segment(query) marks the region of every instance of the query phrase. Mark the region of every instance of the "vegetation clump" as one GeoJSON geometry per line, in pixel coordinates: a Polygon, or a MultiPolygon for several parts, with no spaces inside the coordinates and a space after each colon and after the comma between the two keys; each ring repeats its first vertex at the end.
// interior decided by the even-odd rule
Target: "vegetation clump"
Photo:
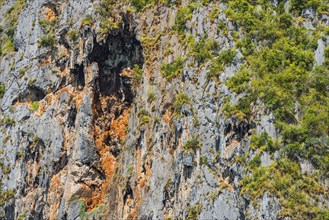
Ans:
{"type": "Polygon", "coordinates": [[[44,47],[49,47],[53,48],[55,44],[56,40],[55,35],[51,33],[50,33],[46,35],[41,37],[38,42],[40,48],[41,46],[44,47]]]}
{"type": "Polygon", "coordinates": [[[173,107],[174,105],[174,109],[176,114],[180,114],[183,106],[186,104],[190,104],[191,103],[189,98],[187,94],[183,93],[179,93],[176,97],[175,101],[173,107]]]}
{"type": "Polygon", "coordinates": [[[72,28],[70,31],[69,30],[67,34],[69,38],[71,41],[76,41],[77,40],[79,36],[77,31],[73,29],[72,28]]]}
{"type": "Polygon", "coordinates": [[[184,149],[189,150],[191,149],[192,150],[195,152],[197,148],[200,148],[201,146],[201,145],[199,141],[197,136],[193,136],[190,140],[187,140],[183,147],[184,149]]]}
{"type": "Polygon", "coordinates": [[[32,102],[30,111],[31,110],[33,112],[37,111],[39,108],[39,102],[38,101],[33,101],[35,102],[32,102]]]}
{"type": "Polygon", "coordinates": [[[5,84],[4,83],[0,83],[0,98],[3,98],[5,93],[5,84]]]}
{"type": "Polygon", "coordinates": [[[172,80],[173,78],[177,77],[182,73],[184,64],[184,60],[180,57],[178,57],[174,62],[166,64],[162,64],[161,68],[162,76],[168,80],[172,80]]]}
{"type": "MultiPolygon", "coordinates": [[[[327,193],[321,184],[320,178],[328,177],[329,163],[329,153],[328,149],[329,141],[329,91],[327,85],[329,79],[328,64],[316,66],[314,60],[314,52],[317,46],[315,42],[321,37],[322,28],[320,24],[311,34],[306,28],[297,24],[293,16],[299,16],[304,8],[311,8],[319,10],[328,6],[322,1],[291,1],[290,7],[292,14],[286,14],[283,1],[277,6],[272,5],[270,1],[255,1],[239,0],[237,1],[229,1],[225,13],[235,26],[240,28],[240,38],[236,44],[236,48],[240,50],[244,57],[245,63],[236,74],[225,83],[231,91],[239,94],[238,104],[231,105],[228,101],[223,109],[228,117],[234,116],[240,120],[249,121],[259,108],[260,103],[264,104],[266,111],[273,113],[275,120],[275,126],[281,137],[280,141],[271,139],[266,133],[251,136],[251,147],[259,152],[248,165],[252,172],[241,181],[242,194],[248,193],[251,200],[255,201],[263,195],[265,191],[269,192],[279,199],[283,209],[280,217],[293,217],[297,219],[312,218],[320,218],[329,213],[317,201],[319,195],[327,193]],[[268,167],[262,167],[260,157],[261,151],[267,151],[273,156],[273,152],[279,152],[280,156],[268,167]],[[301,171],[300,163],[305,160],[310,161],[316,170],[315,174],[306,174],[301,171]]],[[[234,55],[228,55],[226,61],[231,61],[234,55]]]]}

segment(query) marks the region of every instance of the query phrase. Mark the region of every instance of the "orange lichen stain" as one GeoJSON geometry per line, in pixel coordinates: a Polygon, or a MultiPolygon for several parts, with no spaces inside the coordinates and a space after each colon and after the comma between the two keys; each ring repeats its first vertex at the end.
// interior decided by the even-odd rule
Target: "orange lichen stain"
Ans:
{"type": "Polygon", "coordinates": [[[57,216],[57,214],[59,207],[61,199],[61,195],[63,192],[62,183],[61,185],[60,179],[60,175],[61,175],[60,173],[56,175],[51,179],[50,184],[49,198],[52,198],[50,209],[49,219],[51,220],[55,220],[57,216]],[[51,196],[52,195],[54,196],[51,196]]]}
{"type": "Polygon", "coordinates": [[[83,101],[84,92],[83,91],[79,93],[75,93],[73,97],[74,97],[74,100],[76,104],[76,108],[79,109],[80,105],[84,102],[83,101]]]}
{"type": "Polygon", "coordinates": [[[144,188],[146,180],[146,176],[144,175],[143,175],[140,180],[140,188],[144,188]]]}
{"type": "Polygon", "coordinates": [[[55,20],[56,16],[56,15],[53,10],[49,9],[51,8],[46,8],[44,12],[45,18],[47,21],[51,21],[55,20]]]}
{"type": "Polygon", "coordinates": [[[128,219],[136,219],[136,209],[132,208],[128,216],[128,219]]]}
{"type": "Polygon", "coordinates": [[[152,171],[148,163],[145,165],[146,173],[147,177],[152,177],[153,173],[152,175],[152,171]]]}
{"type": "Polygon", "coordinates": [[[105,181],[102,183],[101,187],[93,190],[91,190],[90,186],[86,185],[84,186],[79,194],[81,198],[85,200],[86,206],[86,211],[90,211],[95,208],[96,208],[98,204],[101,204],[104,200],[107,190],[111,184],[113,175],[114,175],[117,166],[117,162],[115,157],[109,152],[108,153],[108,148],[105,148],[100,152],[101,156],[100,163],[106,177],[105,181]]]}
{"type": "Polygon", "coordinates": [[[66,76],[69,76],[70,71],[66,68],[62,71],[60,71],[59,76],[62,78],[66,76]]]}
{"type": "Polygon", "coordinates": [[[111,129],[112,129],[114,134],[119,138],[119,140],[123,141],[125,139],[126,135],[126,128],[128,124],[129,115],[130,111],[130,109],[126,109],[123,113],[122,115],[121,115],[111,123],[111,129]]]}
{"type": "Polygon", "coordinates": [[[61,89],[56,92],[53,96],[51,100],[52,100],[52,104],[55,104],[58,100],[60,96],[64,93],[67,93],[69,97],[70,95],[71,97],[72,93],[67,87],[65,87],[61,89]]]}
{"type": "Polygon", "coordinates": [[[46,110],[48,106],[47,107],[47,103],[46,100],[43,100],[39,101],[39,108],[38,108],[36,113],[37,115],[37,116],[41,117],[42,115],[46,110]]]}
{"type": "Polygon", "coordinates": [[[233,140],[230,145],[226,146],[224,157],[227,158],[229,158],[230,155],[240,144],[241,143],[235,140],[233,140]]]}
{"type": "Polygon", "coordinates": [[[163,120],[165,123],[169,123],[170,122],[172,117],[172,113],[170,109],[167,109],[164,115],[163,116],[163,120]]]}
{"type": "Polygon", "coordinates": [[[125,77],[132,78],[134,75],[135,74],[133,70],[128,67],[128,68],[123,69],[121,73],[120,72],[120,76],[125,77]]]}
{"type": "Polygon", "coordinates": [[[106,176],[106,180],[103,184],[102,187],[102,191],[101,198],[103,199],[105,196],[106,190],[107,188],[111,183],[112,178],[115,172],[117,166],[117,162],[116,159],[111,153],[107,152],[106,153],[102,155],[101,162],[101,164],[106,176]]]}

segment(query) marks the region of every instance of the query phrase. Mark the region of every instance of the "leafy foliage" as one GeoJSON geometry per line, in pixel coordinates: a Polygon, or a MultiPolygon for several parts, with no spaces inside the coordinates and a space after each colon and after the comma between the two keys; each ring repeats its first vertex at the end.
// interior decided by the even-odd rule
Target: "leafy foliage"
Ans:
{"type": "Polygon", "coordinates": [[[53,48],[55,44],[56,40],[55,35],[51,33],[50,33],[46,35],[41,37],[38,42],[40,48],[41,46],[44,47],[49,47],[53,48]]]}
{"type": "Polygon", "coordinates": [[[187,95],[183,93],[179,93],[176,98],[175,102],[174,103],[174,108],[176,113],[179,114],[180,114],[181,111],[184,104],[190,104],[190,101],[188,95],[187,95]]]}
{"type": "Polygon", "coordinates": [[[0,98],[4,98],[3,97],[5,93],[5,85],[6,84],[2,83],[0,85],[0,98]]]}
{"type": "Polygon", "coordinates": [[[182,73],[183,69],[184,61],[181,57],[178,57],[173,63],[163,64],[162,64],[161,68],[162,76],[167,79],[170,80],[178,76],[182,73]]]}
{"type": "Polygon", "coordinates": [[[234,116],[240,120],[249,120],[257,110],[260,103],[264,104],[267,112],[273,112],[275,119],[275,125],[281,136],[282,140],[272,140],[266,133],[251,136],[251,147],[259,152],[266,151],[271,154],[278,150],[282,158],[277,160],[269,167],[259,167],[261,163],[259,153],[248,163],[252,173],[241,181],[242,194],[248,193],[253,201],[262,196],[266,190],[278,197],[283,208],[281,215],[283,217],[289,216],[297,219],[314,218],[320,218],[328,214],[317,201],[318,195],[327,193],[320,182],[320,177],[328,177],[329,163],[329,95],[328,84],[329,76],[327,58],[324,66],[316,66],[314,60],[314,51],[317,46],[315,42],[320,38],[322,29],[321,25],[311,33],[298,23],[292,16],[299,16],[303,9],[311,7],[319,10],[327,7],[328,1],[306,1],[292,0],[291,5],[292,15],[286,13],[282,1],[277,8],[268,1],[256,1],[239,0],[228,2],[228,7],[225,12],[228,17],[240,30],[240,39],[235,46],[244,54],[245,63],[235,75],[226,82],[230,90],[241,95],[237,105],[231,105],[228,101],[224,108],[227,116],[234,116]],[[303,174],[299,163],[303,160],[309,160],[317,171],[314,175],[303,174]]]}

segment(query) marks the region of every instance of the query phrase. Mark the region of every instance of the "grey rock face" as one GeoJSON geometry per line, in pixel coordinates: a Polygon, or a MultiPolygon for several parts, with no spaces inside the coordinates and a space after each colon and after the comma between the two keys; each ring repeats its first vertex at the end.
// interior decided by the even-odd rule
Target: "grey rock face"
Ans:
{"type": "Polygon", "coordinates": [[[315,56],[314,58],[317,64],[317,65],[321,65],[324,64],[325,58],[324,54],[325,44],[322,39],[319,39],[318,42],[318,46],[315,52],[315,56]]]}

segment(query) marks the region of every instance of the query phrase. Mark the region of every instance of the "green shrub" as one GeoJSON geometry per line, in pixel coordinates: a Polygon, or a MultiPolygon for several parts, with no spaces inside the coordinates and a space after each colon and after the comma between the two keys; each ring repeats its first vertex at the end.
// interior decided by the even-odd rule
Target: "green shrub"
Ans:
{"type": "Polygon", "coordinates": [[[56,40],[55,35],[51,33],[47,34],[46,36],[42,36],[39,40],[38,45],[39,43],[39,47],[49,47],[53,48],[55,44],[56,40]]]}
{"type": "Polygon", "coordinates": [[[139,110],[138,116],[140,120],[139,122],[139,126],[141,126],[147,124],[151,121],[150,119],[149,112],[148,114],[147,110],[143,109],[140,111],[139,110]]]}
{"type": "Polygon", "coordinates": [[[289,216],[298,219],[302,219],[306,216],[312,219],[326,212],[325,210],[319,206],[317,204],[310,196],[315,196],[324,193],[325,190],[321,184],[317,182],[318,178],[316,174],[309,176],[303,175],[300,170],[300,165],[286,158],[279,159],[267,168],[254,166],[254,169],[251,175],[247,175],[240,183],[241,191],[242,195],[248,193],[250,200],[257,201],[254,199],[262,197],[265,191],[269,192],[278,198],[282,206],[282,209],[280,213],[280,217],[287,217],[289,216]]]}
{"type": "Polygon", "coordinates": [[[30,110],[33,112],[37,111],[39,108],[39,102],[37,101],[33,101],[35,102],[32,102],[30,110]]]}
{"type": "Polygon", "coordinates": [[[223,71],[225,66],[231,64],[233,61],[236,55],[236,52],[230,49],[223,51],[219,54],[217,58],[215,58],[211,64],[210,69],[207,73],[207,77],[208,79],[212,79],[217,78],[220,73],[221,72],[223,71]]]}
{"type": "Polygon", "coordinates": [[[195,136],[191,139],[186,141],[186,142],[183,147],[184,149],[188,150],[190,149],[194,151],[195,152],[197,148],[200,148],[201,146],[201,145],[199,141],[197,136],[195,136]]]}
{"type": "Polygon", "coordinates": [[[10,135],[9,135],[5,136],[5,138],[3,140],[3,144],[6,144],[9,139],[10,139],[10,135]]]}
{"type": "Polygon", "coordinates": [[[148,98],[149,103],[150,102],[154,101],[156,97],[155,98],[155,94],[152,86],[150,89],[149,87],[148,98]]]}
{"type": "Polygon", "coordinates": [[[190,7],[182,6],[181,6],[178,11],[176,15],[175,23],[175,27],[174,27],[176,31],[177,31],[179,35],[185,35],[185,25],[188,20],[192,18],[192,12],[193,12],[191,8],[190,7]]]}
{"type": "Polygon", "coordinates": [[[43,29],[47,28],[48,24],[48,21],[44,19],[40,19],[38,22],[42,29],[43,27],[43,29]]]}
{"type": "Polygon", "coordinates": [[[22,78],[25,74],[26,73],[26,69],[24,68],[23,68],[19,70],[19,74],[18,78],[22,78]]]}
{"type": "Polygon", "coordinates": [[[7,54],[15,51],[14,43],[13,39],[8,39],[10,40],[7,40],[4,44],[1,49],[2,53],[3,54],[7,54]]]}
{"type": "Polygon", "coordinates": [[[91,15],[86,15],[82,20],[80,26],[81,28],[87,26],[92,26],[93,24],[93,20],[91,15]]]}
{"type": "Polygon", "coordinates": [[[191,205],[189,208],[189,212],[187,218],[188,219],[197,220],[202,210],[202,204],[193,204],[195,205],[191,205]]]}
{"type": "Polygon", "coordinates": [[[184,64],[184,60],[180,57],[178,57],[173,63],[163,64],[162,63],[161,68],[162,76],[168,80],[170,80],[176,77],[177,77],[181,74],[182,74],[184,64]]]}
{"type": "Polygon", "coordinates": [[[118,29],[119,28],[119,24],[112,19],[106,19],[108,18],[104,19],[103,19],[100,25],[99,31],[101,35],[105,35],[110,33],[110,31],[114,29],[118,29]]]}
{"type": "Polygon", "coordinates": [[[133,69],[134,75],[133,74],[133,79],[138,83],[142,80],[143,72],[143,70],[139,65],[135,64],[133,69]]]}
{"type": "Polygon", "coordinates": [[[210,19],[212,22],[217,18],[218,18],[220,11],[218,7],[214,7],[212,11],[210,12],[209,17],[210,15],[210,19]]]}
{"type": "MultiPolygon", "coordinates": [[[[227,16],[239,30],[240,36],[244,36],[235,45],[244,56],[245,65],[241,65],[235,76],[225,82],[231,91],[239,95],[235,105],[225,102],[224,111],[227,116],[235,116],[240,120],[248,121],[258,113],[258,106],[264,105],[265,111],[273,113],[275,119],[274,124],[282,139],[273,141],[266,133],[252,136],[251,145],[258,155],[265,150],[272,155],[278,150],[281,157],[268,167],[258,167],[260,163],[258,156],[249,162],[250,174],[241,181],[242,189],[242,194],[248,193],[250,200],[255,202],[262,197],[265,191],[270,192],[279,199],[282,210],[279,217],[290,217],[298,219],[309,219],[318,218],[328,212],[316,201],[319,194],[324,194],[323,188],[319,179],[328,177],[329,159],[328,145],[329,141],[329,93],[328,89],[329,77],[328,66],[329,50],[325,49],[325,66],[314,66],[314,50],[318,41],[326,30],[322,27],[315,30],[312,34],[291,15],[285,13],[283,1],[276,7],[272,6],[270,1],[259,1],[239,0],[237,1],[228,1],[228,7],[225,12],[227,16]],[[315,170],[314,175],[302,173],[299,164],[303,159],[311,162],[315,170]],[[257,5],[261,5],[261,10],[257,5]]],[[[291,7],[294,16],[299,16],[302,10],[309,7],[317,9],[328,7],[326,1],[310,0],[304,1],[292,0],[291,7]]],[[[227,63],[231,62],[235,56],[227,54],[221,58],[227,63]]],[[[215,65],[209,75],[214,76],[217,68],[222,69],[222,65],[215,65]]],[[[219,57],[217,64],[222,61],[219,57]]]]}
{"type": "Polygon", "coordinates": [[[219,45],[217,41],[213,40],[208,40],[204,37],[202,38],[192,46],[192,49],[193,55],[196,61],[200,64],[201,64],[211,59],[215,56],[217,55],[217,51],[219,47],[219,45]]]}
{"type": "Polygon", "coordinates": [[[300,14],[303,9],[310,8],[316,9],[321,6],[321,0],[291,0],[290,6],[291,10],[295,11],[296,13],[300,14]]]}
{"type": "Polygon", "coordinates": [[[67,34],[69,38],[71,41],[76,41],[77,40],[79,36],[77,31],[73,29],[72,28],[70,31],[69,30],[67,34]]]}
{"type": "Polygon", "coordinates": [[[183,93],[179,93],[176,97],[175,101],[173,107],[174,105],[174,109],[176,113],[176,114],[180,114],[183,106],[185,104],[189,104],[191,103],[189,99],[188,95],[187,95],[183,93]]]}
{"type": "Polygon", "coordinates": [[[4,98],[3,97],[5,93],[5,85],[6,84],[2,83],[0,85],[0,98],[4,98]]]}
{"type": "Polygon", "coordinates": [[[132,0],[131,3],[132,6],[138,11],[142,11],[146,6],[150,6],[154,4],[157,1],[153,0],[132,0]]]}
{"type": "Polygon", "coordinates": [[[13,28],[15,28],[17,25],[18,18],[21,11],[25,6],[26,4],[25,0],[16,0],[14,5],[10,8],[7,11],[6,16],[5,14],[6,22],[13,28]]]}
{"type": "Polygon", "coordinates": [[[14,123],[16,123],[14,119],[10,118],[8,115],[6,116],[5,117],[0,119],[0,126],[11,126],[16,124],[14,123]]]}
{"type": "Polygon", "coordinates": [[[251,136],[251,147],[255,149],[259,149],[263,148],[268,151],[275,152],[273,151],[278,150],[278,143],[273,141],[271,137],[265,132],[264,132],[259,135],[255,134],[251,136]]]}

